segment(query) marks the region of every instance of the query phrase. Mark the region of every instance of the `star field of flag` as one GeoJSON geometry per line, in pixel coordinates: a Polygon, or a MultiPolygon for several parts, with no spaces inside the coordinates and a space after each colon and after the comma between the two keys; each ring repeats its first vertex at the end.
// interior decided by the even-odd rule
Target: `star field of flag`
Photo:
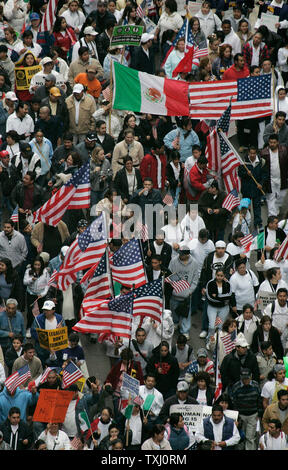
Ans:
{"type": "Polygon", "coordinates": [[[93,278],[104,275],[106,273],[107,267],[106,259],[106,255],[103,255],[96,269],[92,278],[93,278]]]}
{"type": "Polygon", "coordinates": [[[238,94],[237,101],[247,101],[265,99],[269,99],[271,95],[271,74],[264,75],[255,77],[254,76],[252,81],[250,77],[238,79],[238,94]]]}
{"type": "Polygon", "coordinates": [[[133,295],[132,293],[127,293],[129,294],[123,295],[121,296],[111,300],[108,304],[108,306],[109,310],[113,311],[118,312],[132,313],[133,295]]]}
{"type": "Polygon", "coordinates": [[[72,186],[77,187],[81,184],[89,184],[90,182],[90,166],[89,161],[79,169],[79,171],[74,174],[65,185],[66,187],[72,186]]]}
{"type": "Polygon", "coordinates": [[[153,296],[162,297],[162,281],[163,280],[159,279],[158,280],[146,284],[138,288],[135,293],[135,298],[139,298],[149,296],[153,296]]]}
{"type": "Polygon", "coordinates": [[[97,241],[106,239],[105,226],[104,228],[103,218],[97,218],[78,238],[78,243],[81,251],[83,252],[86,250],[90,243],[97,241]]]}
{"type": "Polygon", "coordinates": [[[114,266],[120,266],[124,267],[125,266],[129,266],[139,262],[142,261],[141,256],[139,244],[139,240],[132,239],[130,242],[124,245],[118,250],[114,253],[113,258],[113,262],[114,266]]]}

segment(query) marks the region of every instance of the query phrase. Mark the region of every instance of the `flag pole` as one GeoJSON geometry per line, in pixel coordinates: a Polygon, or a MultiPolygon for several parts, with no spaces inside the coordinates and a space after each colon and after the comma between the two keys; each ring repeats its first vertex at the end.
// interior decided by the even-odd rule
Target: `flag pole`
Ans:
{"type": "MultiPolygon", "coordinates": [[[[160,351],[161,350],[161,346],[163,337],[163,320],[165,305],[164,287],[165,283],[164,285],[165,281],[164,275],[163,273],[162,280],[162,294],[163,298],[162,307],[161,327],[160,347],[160,351]]],[[[162,357],[160,352],[160,368],[162,368],[162,357]]]]}
{"type": "MultiPolygon", "coordinates": [[[[132,328],[133,313],[134,303],[134,296],[135,284],[133,284],[132,289],[132,299],[131,312],[130,325],[130,329],[129,344],[128,346],[129,350],[131,350],[131,346],[132,328]]],[[[128,370],[129,366],[128,365],[127,372],[130,376],[132,369],[132,361],[131,359],[130,368],[129,373],[128,370]]]]}
{"type": "MultiPolygon", "coordinates": [[[[223,132],[221,128],[219,128],[218,131],[221,136],[228,146],[231,148],[235,155],[246,170],[249,175],[249,171],[251,173],[249,176],[251,177],[257,186],[258,187],[259,184],[253,175],[248,168],[244,161],[241,158],[232,144],[227,137],[223,132]]],[[[265,193],[262,188],[258,188],[262,193],[264,196],[265,194],[265,193]]]]}

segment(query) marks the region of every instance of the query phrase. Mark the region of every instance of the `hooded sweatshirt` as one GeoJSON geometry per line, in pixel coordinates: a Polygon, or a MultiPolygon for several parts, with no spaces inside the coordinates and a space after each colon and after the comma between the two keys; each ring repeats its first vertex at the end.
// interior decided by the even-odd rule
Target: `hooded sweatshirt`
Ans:
{"type": "Polygon", "coordinates": [[[197,264],[190,255],[187,264],[180,260],[179,256],[172,259],[169,265],[169,270],[173,273],[177,272],[180,278],[181,279],[185,280],[189,283],[190,287],[184,290],[177,294],[173,289],[172,295],[178,299],[176,300],[183,300],[193,293],[197,285],[199,276],[198,271],[198,266],[197,264]]]}

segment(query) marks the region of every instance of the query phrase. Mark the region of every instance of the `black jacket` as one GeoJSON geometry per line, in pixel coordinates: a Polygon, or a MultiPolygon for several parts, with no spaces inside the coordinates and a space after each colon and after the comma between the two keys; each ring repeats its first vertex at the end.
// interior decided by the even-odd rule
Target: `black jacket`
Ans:
{"type": "MultiPolygon", "coordinates": [[[[249,198],[254,197],[261,197],[262,193],[257,187],[252,177],[248,175],[247,171],[243,164],[238,167],[238,174],[241,180],[241,193],[244,198],[249,197],[249,198]]],[[[259,157],[259,161],[254,167],[251,163],[247,155],[245,160],[245,164],[247,168],[252,174],[256,181],[263,186],[264,182],[267,180],[268,176],[265,165],[265,160],[259,157]]]]}
{"type": "Polygon", "coordinates": [[[205,223],[206,228],[211,232],[215,231],[216,229],[220,230],[225,228],[227,222],[227,218],[229,214],[227,210],[222,208],[222,204],[226,196],[225,192],[219,191],[215,200],[212,194],[211,195],[207,189],[201,195],[198,201],[199,210],[205,223]],[[219,214],[208,214],[207,210],[208,208],[215,209],[220,209],[219,214]]]}
{"type": "Polygon", "coordinates": [[[241,362],[236,355],[236,350],[234,350],[229,354],[225,356],[223,360],[220,368],[221,376],[223,387],[223,392],[229,386],[240,380],[240,374],[241,368],[245,368],[249,369],[252,373],[252,378],[259,383],[260,375],[256,356],[248,349],[245,359],[241,362]]]}
{"type": "MultiPolygon", "coordinates": [[[[180,404],[179,401],[177,394],[175,394],[165,400],[161,410],[158,418],[160,423],[161,423],[165,424],[170,415],[169,411],[171,406],[174,405],[180,404]]],[[[198,404],[198,403],[194,397],[188,395],[186,400],[184,404],[198,404]]]]}
{"type": "Polygon", "coordinates": [[[155,374],[156,380],[156,387],[163,395],[172,389],[176,389],[177,384],[179,375],[179,367],[177,359],[168,352],[167,356],[161,360],[160,355],[160,348],[158,347],[153,350],[153,353],[147,364],[146,369],[147,374],[151,373],[155,374]],[[160,361],[162,368],[162,373],[157,372],[160,366],[160,361]]]}
{"type": "MultiPolygon", "coordinates": [[[[14,188],[11,194],[10,200],[13,207],[14,209],[18,203],[19,208],[23,208],[24,200],[25,193],[24,188],[22,181],[19,181],[17,185],[14,188]]],[[[45,200],[45,194],[43,189],[38,185],[34,183],[33,202],[33,206],[31,207],[31,211],[33,212],[39,208],[41,207],[45,200]]]]}
{"type": "Polygon", "coordinates": [[[152,52],[152,48],[149,48],[148,52],[149,54],[149,59],[148,57],[141,46],[136,48],[132,57],[131,66],[132,68],[142,72],[145,72],[150,74],[154,74],[154,57],[152,52]]]}
{"type": "MultiPolygon", "coordinates": [[[[170,263],[172,254],[172,249],[171,245],[170,245],[164,241],[162,250],[160,256],[161,256],[162,264],[162,268],[166,268],[167,269],[170,263]]],[[[151,263],[151,258],[156,252],[153,242],[149,244],[150,246],[150,250],[152,254],[150,258],[147,254],[148,248],[148,242],[145,242],[143,247],[144,253],[145,262],[149,267],[151,263]]]]}
{"type": "MultiPolygon", "coordinates": [[[[268,341],[272,342],[272,347],[274,352],[276,355],[277,359],[283,359],[284,353],[283,345],[282,344],[280,335],[278,331],[273,325],[269,331],[268,341]]],[[[263,329],[261,325],[259,325],[253,335],[252,343],[251,345],[251,349],[254,354],[258,353],[260,349],[260,345],[264,340],[264,334],[263,329]]]]}
{"type": "Polygon", "coordinates": [[[227,281],[223,280],[222,287],[222,294],[219,296],[216,280],[212,279],[207,283],[206,290],[206,295],[209,305],[216,307],[222,308],[226,305],[230,305],[232,307],[236,306],[235,297],[231,289],[231,284],[227,281]]]}
{"type": "MultiPolygon", "coordinates": [[[[129,201],[129,195],[128,182],[126,170],[127,169],[123,168],[117,172],[115,176],[114,183],[115,188],[122,199],[128,199],[129,201]]],[[[135,173],[135,191],[143,188],[143,184],[141,174],[139,169],[135,168],[134,167],[135,173]]]]}
{"type": "MultiPolygon", "coordinates": [[[[212,279],[212,269],[213,259],[215,252],[214,250],[213,252],[209,253],[205,259],[203,265],[201,272],[199,283],[200,282],[201,289],[202,288],[206,288],[206,286],[209,280],[212,279]]],[[[229,253],[229,255],[223,266],[220,267],[224,269],[226,278],[229,279],[231,274],[230,273],[231,268],[233,268],[233,264],[234,262],[233,258],[229,253]]],[[[227,252],[224,253],[228,254],[227,252]]]]}
{"type": "MultiPolygon", "coordinates": [[[[14,365],[15,360],[19,357],[13,346],[10,346],[12,347],[8,349],[5,354],[5,363],[8,369],[8,375],[9,377],[12,373],[13,363],[14,365]]],[[[23,349],[22,348],[21,355],[23,351],[23,349]]]]}
{"type": "Polygon", "coordinates": [[[110,38],[104,30],[102,33],[97,36],[96,37],[96,42],[98,55],[99,61],[103,67],[103,63],[106,55],[107,55],[110,44],[110,38]]]}
{"type": "MultiPolygon", "coordinates": [[[[208,406],[212,406],[212,405],[214,398],[215,389],[211,386],[208,386],[206,390],[207,407],[208,406]]],[[[189,391],[189,397],[191,397],[197,400],[198,393],[199,389],[197,385],[193,386],[192,386],[189,391]]]]}
{"type": "MultiPolygon", "coordinates": [[[[34,441],[33,436],[33,432],[32,427],[27,424],[22,420],[20,420],[19,424],[18,433],[18,437],[16,450],[26,450],[31,448],[32,444],[34,441]],[[24,440],[27,439],[29,444],[25,445],[23,444],[23,440],[24,440]]],[[[9,444],[10,446],[10,442],[12,431],[10,421],[9,422],[8,417],[5,422],[0,425],[0,430],[2,431],[3,435],[3,440],[9,444]]]]}
{"type": "MultiPolygon", "coordinates": [[[[56,116],[58,117],[62,127],[62,132],[63,134],[68,131],[69,125],[69,115],[65,101],[62,97],[57,103],[56,112],[56,116]]],[[[45,97],[41,102],[41,107],[46,106],[51,110],[49,99],[49,97],[45,97]]]]}
{"type": "Polygon", "coordinates": [[[99,146],[103,148],[105,155],[109,153],[111,154],[111,156],[109,158],[111,159],[113,151],[113,150],[115,146],[115,142],[113,138],[108,134],[106,132],[103,142],[101,142],[97,135],[97,137],[96,141],[98,145],[99,146]]]}
{"type": "Polygon", "coordinates": [[[185,168],[181,167],[179,175],[179,180],[176,180],[175,177],[173,169],[171,165],[171,163],[170,161],[167,165],[166,170],[166,178],[168,181],[171,189],[176,190],[177,187],[179,182],[183,183],[184,169],[185,168]]]}

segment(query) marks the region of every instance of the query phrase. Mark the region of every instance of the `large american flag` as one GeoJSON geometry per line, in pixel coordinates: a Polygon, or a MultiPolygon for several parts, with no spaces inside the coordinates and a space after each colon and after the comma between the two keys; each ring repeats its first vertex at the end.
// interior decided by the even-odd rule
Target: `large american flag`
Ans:
{"type": "Polygon", "coordinates": [[[104,253],[107,246],[107,237],[105,225],[105,218],[103,213],[97,217],[87,229],[81,234],[76,239],[71,245],[65,256],[63,263],[58,274],[58,289],[66,290],[71,283],[75,282],[76,278],[76,274],[78,271],[87,269],[96,264],[96,262],[100,260],[104,253]]]}
{"type": "Polygon", "coordinates": [[[219,119],[229,104],[231,96],[232,102],[231,119],[247,119],[268,116],[272,115],[271,77],[270,73],[261,76],[241,78],[237,80],[228,80],[200,82],[194,82],[189,84],[189,103],[190,115],[193,115],[193,119],[219,119]]]}
{"type": "Polygon", "coordinates": [[[90,208],[90,195],[91,191],[90,180],[90,164],[88,160],[70,179],[67,183],[66,183],[41,207],[34,213],[34,221],[41,221],[51,226],[56,226],[62,218],[67,209],[73,209],[90,208]]]}
{"type": "Polygon", "coordinates": [[[165,278],[165,282],[170,283],[173,288],[173,290],[177,293],[183,292],[185,290],[190,287],[190,285],[186,280],[182,279],[181,278],[178,273],[174,273],[169,276],[165,278]]]}
{"type": "Polygon", "coordinates": [[[277,262],[281,260],[281,259],[286,260],[288,257],[288,234],[286,237],[275,254],[275,259],[277,262]]]}
{"type": "Polygon", "coordinates": [[[220,338],[223,344],[225,353],[226,355],[233,351],[235,348],[236,335],[236,331],[235,331],[230,334],[225,335],[220,338]]]}
{"type": "Polygon", "coordinates": [[[161,323],[163,304],[163,296],[162,281],[161,279],[157,279],[138,288],[134,290],[133,316],[146,316],[150,317],[156,321],[161,323]]]}
{"type": "Polygon", "coordinates": [[[21,368],[17,371],[11,375],[5,380],[4,384],[11,394],[16,390],[16,388],[27,381],[27,379],[31,378],[31,373],[28,364],[27,364],[21,368]]]}
{"type": "Polygon", "coordinates": [[[112,276],[113,280],[118,282],[124,285],[132,288],[134,284],[136,288],[137,288],[146,283],[146,277],[142,258],[141,253],[140,244],[138,239],[132,239],[119,248],[114,254],[111,259],[111,266],[112,276]]]}
{"type": "Polygon", "coordinates": [[[129,293],[110,300],[105,300],[99,303],[92,311],[87,313],[73,328],[76,331],[83,333],[110,333],[116,336],[126,337],[131,338],[131,324],[133,301],[134,294],[131,292],[129,293]]]}
{"type": "Polygon", "coordinates": [[[92,278],[91,278],[85,293],[82,303],[83,310],[87,312],[93,310],[95,307],[95,303],[96,299],[107,299],[112,297],[112,292],[111,285],[108,272],[107,271],[107,257],[105,253],[102,257],[96,269],[92,278]]]}
{"type": "Polygon", "coordinates": [[[240,203],[240,199],[238,195],[238,193],[236,189],[233,189],[226,197],[223,202],[222,205],[222,207],[230,212],[236,207],[238,207],[240,203]]]}
{"type": "Polygon", "coordinates": [[[228,139],[225,134],[229,130],[231,111],[231,100],[229,105],[222,115],[218,122],[216,127],[218,135],[220,148],[221,164],[221,170],[223,178],[224,185],[227,193],[231,192],[235,187],[239,193],[240,189],[240,180],[237,173],[237,168],[241,163],[239,159],[232,148],[228,139]]]}
{"type": "Polygon", "coordinates": [[[80,369],[72,362],[69,362],[67,366],[63,369],[62,382],[62,388],[64,389],[68,387],[84,376],[80,369]]]}
{"type": "Polygon", "coordinates": [[[42,21],[39,28],[39,32],[51,32],[49,31],[53,28],[56,18],[56,10],[58,2],[58,0],[49,0],[49,2],[46,10],[43,16],[42,21]]]}

